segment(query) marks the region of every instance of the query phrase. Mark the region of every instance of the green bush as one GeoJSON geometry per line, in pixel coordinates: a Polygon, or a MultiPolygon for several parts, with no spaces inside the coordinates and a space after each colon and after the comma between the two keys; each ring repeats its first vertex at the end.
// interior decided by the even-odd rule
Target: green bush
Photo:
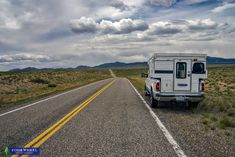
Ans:
{"type": "Polygon", "coordinates": [[[227,115],[231,117],[235,116],[235,111],[231,111],[233,110],[229,111],[228,111],[227,115]]]}
{"type": "Polygon", "coordinates": [[[31,79],[30,82],[42,84],[48,84],[49,82],[49,81],[39,78],[34,78],[36,79],[31,79]]]}
{"type": "Polygon", "coordinates": [[[231,136],[232,135],[229,131],[225,131],[224,134],[227,136],[231,136]]]}
{"type": "Polygon", "coordinates": [[[204,125],[208,125],[210,122],[210,120],[208,119],[203,119],[202,122],[204,125]]]}
{"type": "Polygon", "coordinates": [[[221,129],[225,129],[227,127],[235,127],[235,121],[231,120],[227,118],[224,118],[220,121],[219,126],[221,129]]]}
{"type": "Polygon", "coordinates": [[[217,117],[213,116],[211,116],[210,119],[211,121],[216,122],[218,120],[217,117]]]}
{"type": "Polygon", "coordinates": [[[57,85],[52,83],[50,83],[49,82],[48,87],[57,87],[57,85]]]}

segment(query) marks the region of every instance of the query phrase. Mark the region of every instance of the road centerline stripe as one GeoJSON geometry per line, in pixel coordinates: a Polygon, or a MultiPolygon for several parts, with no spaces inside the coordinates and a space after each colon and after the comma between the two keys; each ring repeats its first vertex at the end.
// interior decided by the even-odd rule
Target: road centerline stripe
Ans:
{"type": "MultiPolygon", "coordinates": [[[[58,125],[54,125],[48,129],[42,133],[43,135],[44,133],[44,135],[49,132],[54,130],[55,129],[61,124],[63,124],[63,121],[66,121],[67,123],[66,118],[70,120],[72,118],[69,118],[75,116],[78,112],[76,111],[81,111],[78,109],[83,108],[85,107],[82,107],[87,105],[99,95],[104,92],[104,90],[108,88],[114,81],[113,81],[111,82],[105,86],[100,90],[94,94],[85,101],[72,111],[64,117],[61,119],[56,123],[58,125]],[[45,134],[44,132],[45,132],[46,132],[45,134]]],[[[38,142],[36,141],[29,146],[31,146],[35,144],[35,142],[38,142]]],[[[39,137],[41,135],[40,133],[39,137]]],[[[24,146],[27,147],[27,146],[28,145],[24,146]]]]}
{"type": "Polygon", "coordinates": [[[131,86],[134,90],[138,96],[142,101],[145,105],[148,110],[149,110],[150,114],[153,118],[161,130],[168,141],[172,146],[174,150],[178,157],[187,157],[184,152],[180,147],[173,137],[163,124],[156,114],[154,112],[149,106],[147,103],[137,90],[129,80],[127,79],[131,86]]]}
{"type": "MultiPolygon", "coordinates": [[[[67,114],[61,119],[54,124],[45,131],[38,136],[33,140],[24,147],[29,147],[31,146],[46,135],[48,133],[55,128],[64,121],[68,118],[75,112],[80,108],[93,97],[94,97],[94,95],[92,96],[86,100],[77,107],[67,114]]],[[[97,92],[96,94],[98,94],[97,92]]]]}
{"type": "MultiPolygon", "coordinates": [[[[107,84],[102,88],[90,97],[87,99],[77,107],[67,114],[61,119],[54,124],[39,135],[23,147],[26,147],[24,148],[31,147],[39,147],[41,145],[54,134],[61,128],[71,119],[91,102],[97,97],[101,94],[116,81],[114,80],[107,84]]],[[[12,156],[14,157],[18,156],[16,155],[12,156]]]]}
{"type": "Polygon", "coordinates": [[[54,129],[42,139],[38,142],[36,144],[35,143],[33,147],[38,147],[40,146],[48,139],[56,132],[61,128],[71,119],[79,112],[84,108],[92,101],[98,96],[100,95],[98,95],[85,104],[80,108],[71,116],[63,122],[57,127],[54,129]]]}

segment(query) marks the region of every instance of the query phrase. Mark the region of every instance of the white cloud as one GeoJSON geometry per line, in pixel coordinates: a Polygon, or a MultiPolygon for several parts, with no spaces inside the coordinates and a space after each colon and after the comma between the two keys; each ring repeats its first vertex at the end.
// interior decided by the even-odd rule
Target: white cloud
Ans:
{"type": "Polygon", "coordinates": [[[208,30],[212,30],[216,33],[218,31],[220,31],[216,29],[225,25],[223,24],[218,24],[214,21],[210,19],[197,19],[193,20],[189,20],[172,21],[161,21],[150,24],[149,29],[148,29],[142,33],[139,33],[138,36],[140,38],[149,38],[147,37],[152,35],[165,36],[171,36],[175,34],[179,34],[180,33],[182,35],[188,33],[190,33],[189,36],[195,34],[195,33],[198,34],[204,33],[205,35],[204,31],[208,30]]]}
{"type": "Polygon", "coordinates": [[[150,4],[153,5],[157,5],[170,6],[176,3],[176,0],[150,0],[150,4]]]}
{"type": "Polygon", "coordinates": [[[209,0],[187,0],[183,2],[188,5],[199,3],[200,3],[208,1],[209,0]]]}
{"type": "Polygon", "coordinates": [[[129,19],[122,19],[119,21],[111,22],[113,21],[106,20],[102,20],[100,23],[96,23],[92,18],[88,18],[82,17],[82,18],[74,20],[72,20],[70,24],[72,31],[73,31],[77,33],[95,33],[97,32],[103,34],[127,34],[136,31],[142,31],[147,29],[148,27],[148,25],[142,20],[134,20],[127,18],[129,19]]]}
{"type": "Polygon", "coordinates": [[[8,19],[6,20],[5,21],[5,28],[12,29],[20,29],[21,27],[21,26],[16,20],[8,19]]]}
{"type": "Polygon", "coordinates": [[[214,29],[219,25],[214,21],[213,21],[210,19],[201,19],[203,20],[199,19],[195,19],[197,20],[187,20],[187,24],[189,29],[194,30],[201,30],[210,29],[214,29]]]}
{"type": "Polygon", "coordinates": [[[223,12],[228,9],[235,8],[235,3],[229,3],[225,2],[224,4],[223,2],[223,5],[215,8],[211,11],[214,13],[219,13],[223,12]]]}
{"type": "Polygon", "coordinates": [[[136,8],[134,8],[126,10],[121,10],[118,8],[113,7],[109,6],[107,7],[103,7],[97,10],[96,13],[97,19],[104,19],[108,18],[109,19],[118,20],[128,17],[132,16],[136,11],[136,8]]]}
{"type": "Polygon", "coordinates": [[[175,34],[181,32],[183,30],[183,26],[181,25],[175,24],[170,22],[160,21],[161,22],[157,22],[150,25],[149,30],[148,30],[145,32],[149,35],[156,35],[171,34],[175,34]]]}
{"type": "Polygon", "coordinates": [[[82,17],[79,19],[75,19],[70,21],[70,26],[72,30],[73,31],[77,33],[93,33],[97,31],[98,25],[94,20],[95,19],[82,17]]]}
{"type": "MultiPolygon", "coordinates": [[[[174,22],[168,21],[161,21],[153,23],[148,26],[143,20],[122,19],[119,21],[114,21],[114,22],[107,20],[103,20],[99,23],[92,19],[93,18],[88,18],[82,17],[82,18],[74,20],[72,20],[70,24],[72,31],[73,31],[77,33],[90,33],[111,34],[128,34],[133,32],[136,31],[144,32],[145,33],[141,36],[143,37],[149,35],[172,35],[184,32],[193,31],[194,31],[217,30],[215,29],[221,25],[218,24],[214,21],[210,19],[205,19],[183,20],[174,22]]],[[[139,33],[139,38],[141,35],[141,33],[139,33]]]]}
{"type": "Polygon", "coordinates": [[[50,61],[52,60],[49,56],[36,54],[24,53],[19,53],[21,54],[8,55],[4,55],[0,56],[0,63],[4,63],[17,62],[28,61],[32,61],[41,62],[50,61]]]}
{"type": "Polygon", "coordinates": [[[123,19],[122,19],[120,21],[112,22],[106,20],[102,20],[100,24],[100,28],[101,32],[105,34],[109,33],[118,34],[126,34],[130,33],[134,31],[142,31],[147,29],[148,27],[148,25],[142,20],[123,19]]]}
{"type": "Polygon", "coordinates": [[[147,60],[149,58],[146,58],[146,56],[142,54],[136,54],[127,56],[122,55],[124,56],[120,56],[116,59],[123,61],[124,62],[142,62],[147,60]]]}
{"type": "Polygon", "coordinates": [[[30,21],[33,16],[31,12],[24,10],[18,9],[14,9],[16,10],[12,11],[12,5],[10,1],[5,0],[1,0],[0,3],[0,11],[1,9],[0,16],[0,28],[2,28],[12,30],[18,30],[22,28],[22,26],[24,23],[30,21]]]}
{"type": "Polygon", "coordinates": [[[122,10],[120,11],[128,10],[131,8],[123,2],[119,0],[113,0],[112,2],[111,0],[110,6],[114,7],[115,8],[122,10]]]}

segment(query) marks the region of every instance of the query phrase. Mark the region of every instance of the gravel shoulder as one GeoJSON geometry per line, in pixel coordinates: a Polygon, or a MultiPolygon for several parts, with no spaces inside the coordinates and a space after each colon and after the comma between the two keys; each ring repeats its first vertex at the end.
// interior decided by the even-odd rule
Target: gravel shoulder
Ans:
{"type": "MultiPolygon", "coordinates": [[[[215,157],[230,156],[235,156],[235,137],[227,136],[223,134],[224,130],[219,129],[213,130],[204,126],[202,123],[201,113],[195,113],[191,110],[181,105],[175,106],[172,104],[161,103],[162,107],[158,109],[152,109],[160,119],[171,133],[175,139],[179,144],[184,151],[188,156],[199,156],[206,157],[211,156],[215,157]]],[[[149,104],[149,98],[145,96],[142,92],[141,94],[149,104]]],[[[234,128],[231,128],[231,131],[235,131],[234,128]]]]}

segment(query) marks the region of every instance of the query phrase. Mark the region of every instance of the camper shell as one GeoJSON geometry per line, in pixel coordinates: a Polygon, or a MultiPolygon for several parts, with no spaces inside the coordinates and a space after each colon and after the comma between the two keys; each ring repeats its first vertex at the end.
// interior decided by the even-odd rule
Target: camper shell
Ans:
{"type": "Polygon", "coordinates": [[[159,101],[181,101],[185,102],[194,103],[200,102],[203,98],[204,94],[204,89],[205,85],[204,81],[207,77],[206,61],[207,55],[205,54],[180,53],[155,53],[148,61],[149,71],[145,83],[145,87],[146,95],[151,95],[151,102],[156,103],[159,101]]]}

